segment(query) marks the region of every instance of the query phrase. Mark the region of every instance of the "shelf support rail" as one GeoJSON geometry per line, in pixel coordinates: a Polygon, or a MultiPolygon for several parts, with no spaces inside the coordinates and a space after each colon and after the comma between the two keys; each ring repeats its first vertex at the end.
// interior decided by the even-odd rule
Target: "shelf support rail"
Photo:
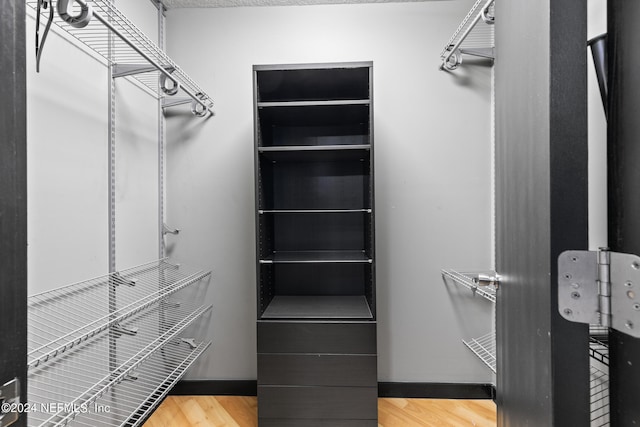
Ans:
{"type": "Polygon", "coordinates": [[[468,22],[476,11],[483,0],[477,0],[470,12],[465,18],[449,41],[445,48],[441,54],[442,62],[439,70],[454,70],[459,66],[462,61],[460,49],[461,45],[472,31],[481,19],[488,24],[494,24],[494,17],[489,15],[487,12],[495,0],[487,0],[481,8],[475,15],[470,25],[466,26],[468,22]],[[460,36],[460,33],[466,27],[460,36]]]}
{"type": "MultiPolygon", "coordinates": [[[[61,18],[70,25],[76,28],[81,28],[89,24],[90,21],[93,17],[99,21],[112,32],[161,73],[162,88],[165,93],[171,95],[176,94],[180,88],[192,99],[192,112],[197,116],[202,117],[209,113],[214,115],[210,105],[204,102],[205,95],[201,93],[195,93],[185,86],[180,84],[179,80],[172,75],[172,68],[160,64],[130,40],[110,22],[95,11],[83,0],[72,0],[80,5],[82,9],[81,15],[77,16],[70,15],[67,11],[69,0],[58,0],[58,13],[61,18]],[[166,86],[167,79],[172,82],[172,86],[166,86]]],[[[111,6],[113,13],[117,13],[115,8],[111,6]]]]}

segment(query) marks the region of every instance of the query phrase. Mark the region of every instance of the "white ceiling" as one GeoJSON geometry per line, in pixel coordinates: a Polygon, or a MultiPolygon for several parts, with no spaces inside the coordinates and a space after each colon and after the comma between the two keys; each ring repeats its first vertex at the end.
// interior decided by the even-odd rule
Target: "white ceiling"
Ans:
{"type": "Polygon", "coordinates": [[[398,2],[409,2],[428,1],[426,0],[161,0],[167,8],[185,8],[208,7],[238,7],[261,6],[277,6],[300,5],[333,4],[377,3],[398,2]]]}

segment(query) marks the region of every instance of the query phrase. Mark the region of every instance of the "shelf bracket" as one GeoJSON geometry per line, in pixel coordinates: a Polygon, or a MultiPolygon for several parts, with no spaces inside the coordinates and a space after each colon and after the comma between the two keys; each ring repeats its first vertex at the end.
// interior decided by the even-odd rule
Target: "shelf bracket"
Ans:
{"type": "Polygon", "coordinates": [[[494,60],[495,58],[494,47],[488,48],[461,48],[459,53],[475,56],[489,59],[494,60]]]}
{"type": "Polygon", "coordinates": [[[192,102],[192,99],[187,97],[171,98],[164,97],[162,100],[162,108],[164,109],[180,105],[188,104],[192,102]]]}
{"type": "Polygon", "coordinates": [[[608,327],[640,339],[640,257],[630,254],[612,252],[605,248],[596,251],[564,251],[558,258],[558,310],[563,317],[570,321],[608,327]]]}
{"type": "Polygon", "coordinates": [[[116,323],[111,328],[114,332],[126,335],[135,336],[138,332],[138,328],[130,328],[120,325],[122,324],[116,323]]]}
{"type": "Polygon", "coordinates": [[[172,229],[168,227],[166,223],[163,223],[163,235],[170,234],[177,235],[179,234],[181,230],[179,229],[172,229]]]}
{"type": "Polygon", "coordinates": [[[498,274],[492,271],[491,272],[475,273],[462,273],[455,270],[442,270],[442,275],[446,285],[447,278],[460,285],[472,291],[473,295],[479,295],[488,300],[495,303],[498,290],[501,278],[498,274]]]}
{"type": "Polygon", "coordinates": [[[197,345],[194,338],[180,338],[180,339],[182,342],[187,344],[192,350],[198,347],[197,346],[197,345]]]}
{"type": "MultiPolygon", "coordinates": [[[[145,73],[159,71],[156,67],[146,64],[113,64],[112,69],[112,77],[114,78],[123,77],[145,73]]],[[[162,66],[167,72],[171,73],[175,71],[175,67],[171,66],[162,66]]]]}
{"type": "Polygon", "coordinates": [[[120,273],[116,272],[117,273],[112,274],[112,284],[117,285],[123,284],[132,287],[136,286],[137,280],[138,279],[130,279],[122,277],[120,273]]]}
{"type": "Polygon", "coordinates": [[[471,277],[474,284],[481,287],[488,286],[493,286],[497,289],[499,289],[500,280],[500,276],[496,274],[478,274],[471,277]]]}

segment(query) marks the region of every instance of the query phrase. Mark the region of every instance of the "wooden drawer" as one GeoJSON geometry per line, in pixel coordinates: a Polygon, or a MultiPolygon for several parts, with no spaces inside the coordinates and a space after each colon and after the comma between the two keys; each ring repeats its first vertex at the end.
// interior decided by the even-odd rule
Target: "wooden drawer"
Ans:
{"type": "Polygon", "coordinates": [[[378,423],[377,419],[365,420],[350,420],[304,419],[279,419],[259,418],[259,427],[378,427],[378,423]]]}
{"type": "Polygon", "coordinates": [[[366,354],[373,355],[377,354],[376,329],[376,322],[342,322],[338,323],[322,322],[283,322],[257,321],[257,345],[258,353],[289,353],[342,354],[366,354]]]}
{"type": "Polygon", "coordinates": [[[258,354],[258,385],[300,385],[323,386],[342,386],[377,387],[377,357],[373,355],[334,355],[312,354],[258,354]]]}
{"type": "Polygon", "coordinates": [[[328,387],[258,386],[258,418],[287,419],[309,419],[318,420],[323,419],[356,420],[377,419],[377,403],[378,391],[377,387],[328,387]]]}

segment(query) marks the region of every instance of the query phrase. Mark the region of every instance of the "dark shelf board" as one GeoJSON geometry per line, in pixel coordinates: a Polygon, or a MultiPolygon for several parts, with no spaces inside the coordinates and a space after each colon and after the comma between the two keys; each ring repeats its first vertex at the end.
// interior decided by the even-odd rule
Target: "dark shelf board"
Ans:
{"type": "Polygon", "coordinates": [[[272,102],[258,102],[257,105],[258,109],[265,108],[294,107],[313,107],[344,106],[365,105],[369,105],[370,101],[367,99],[356,99],[352,100],[338,100],[316,101],[294,101],[272,102]]]}
{"type": "Polygon", "coordinates": [[[368,304],[364,296],[289,296],[279,295],[274,297],[262,315],[262,319],[366,319],[368,320],[373,318],[368,304]]]}
{"type": "Polygon", "coordinates": [[[343,100],[343,99],[366,98],[370,97],[370,72],[371,62],[366,63],[334,64],[318,64],[314,66],[308,64],[288,65],[280,67],[266,66],[255,66],[257,88],[257,96],[259,101],[304,101],[328,99],[343,100]]]}
{"type": "Polygon", "coordinates": [[[363,251],[353,250],[351,251],[285,251],[275,252],[269,256],[261,259],[259,263],[372,263],[371,258],[363,251]]]}
{"type": "Polygon", "coordinates": [[[272,209],[268,210],[266,209],[264,210],[258,210],[259,214],[319,214],[342,213],[372,213],[372,209],[272,209]]]}
{"type": "Polygon", "coordinates": [[[263,158],[273,161],[327,161],[350,160],[369,160],[370,156],[370,145],[337,145],[315,146],[281,146],[259,147],[258,151],[263,158]]]}
{"type": "Polygon", "coordinates": [[[324,127],[333,126],[342,126],[358,124],[368,124],[370,120],[370,101],[355,100],[357,101],[289,102],[261,103],[257,105],[261,125],[271,127],[299,127],[320,126],[324,127]]]}

